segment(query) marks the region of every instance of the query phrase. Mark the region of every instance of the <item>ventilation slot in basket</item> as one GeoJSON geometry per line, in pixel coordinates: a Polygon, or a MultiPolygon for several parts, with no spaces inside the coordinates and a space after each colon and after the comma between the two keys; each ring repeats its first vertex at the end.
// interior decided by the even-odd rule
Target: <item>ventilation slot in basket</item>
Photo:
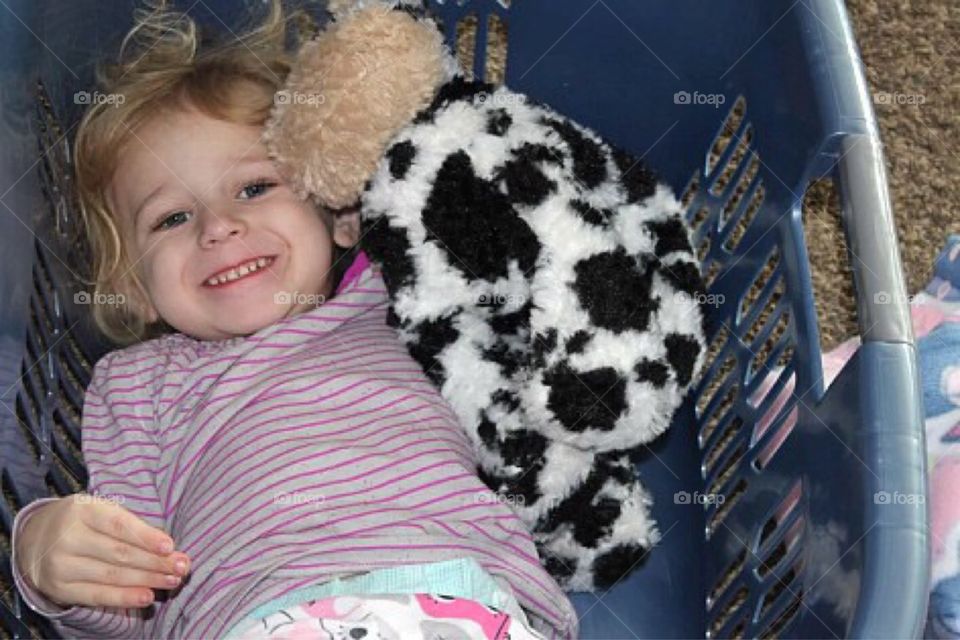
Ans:
{"type": "Polygon", "coordinates": [[[724,418],[732,405],[738,389],[736,382],[736,356],[730,353],[719,368],[713,375],[707,387],[697,400],[697,406],[698,416],[704,421],[700,436],[701,446],[706,446],[717,427],[724,418]]]}
{"type": "MultiPolygon", "coordinates": [[[[735,603],[739,599],[738,595],[729,596],[727,592],[741,574],[745,564],[746,552],[744,549],[727,568],[709,593],[706,602],[708,616],[712,614],[718,602],[728,602],[735,603]]],[[[715,637],[726,626],[736,613],[738,608],[743,612],[747,607],[738,607],[724,606],[718,615],[710,621],[707,637],[715,637]]],[[[749,616],[744,615],[729,634],[724,634],[724,637],[742,637],[749,616]]],[[[745,588],[741,586],[736,590],[739,595],[745,588]]]]}
{"type": "Polygon", "coordinates": [[[735,136],[740,137],[737,132],[741,132],[747,126],[744,121],[746,112],[746,102],[744,96],[738,96],[727,115],[714,140],[706,159],[705,174],[709,176],[714,172],[735,136]]]}
{"type": "MultiPolygon", "coordinates": [[[[455,49],[458,62],[468,81],[476,78],[478,69],[482,69],[483,81],[495,85],[503,84],[506,72],[508,41],[507,23],[499,13],[491,12],[486,15],[485,33],[486,37],[482,47],[478,47],[478,37],[481,25],[479,17],[475,12],[465,16],[458,21],[456,27],[456,42],[455,49]]],[[[501,5],[509,9],[509,3],[501,1],[501,5]]]]}
{"type": "MultiPolygon", "coordinates": [[[[743,96],[739,96],[724,121],[707,157],[704,176],[709,187],[709,200],[712,207],[710,245],[722,244],[728,255],[733,254],[759,210],[766,194],[760,176],[761,161],[754,148],[754,130],[746,115],[746,102],[743,96]]],[[[719,258],[721,253],[715,250],[713,254],[719,258]]]]}
{"type": "Polygon", "coordinates": [[[718,505],[707,513],[706,535],[706,539],[709,540],[732,509],[741,498],[747,487],[747,480],[741,477],[731,492],[723,495],[723,499],[714,501],[718,505]]]}
{"type": "Polygon", "coordinates": [[[746,555],[746,551],[742,550],[735,560],[730,564],[708,594],[706,604],[708,612],[714,605],[721,596],[741,573],[745,564],[746,555]]]}
{"type": "Polygon", "coordinates": [[[738,589],[719,610],[716,616],[711,621],[707,633],[708,638],[726,637],[726,634],[721,634],[722,630],[735,615],[744,609],[744,604],[748,601],[749,591],[745,586],[738,589]]]}

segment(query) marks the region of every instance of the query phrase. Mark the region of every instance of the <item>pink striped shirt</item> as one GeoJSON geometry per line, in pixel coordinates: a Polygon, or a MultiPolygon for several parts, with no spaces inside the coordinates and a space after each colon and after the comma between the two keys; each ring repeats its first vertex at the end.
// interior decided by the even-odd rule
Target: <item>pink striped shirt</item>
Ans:
{"type": "MultiPolygon", "coordinates": [[[[90,476],[88,492],[115,497],[120,504],[152,525],[167,531],[192,561],[191,575],[167,599],[144,609],[58,607],[27,587],[17,571],[14,578],[28,605],[49,618],[64,637],[183,638],[220,637],[254,608],[301,587],[381,567],[472,557],[502,586],[511,588],[535,628],[551,638],[575,638],[579,629],[573,604],[540,564],[534,544],[520,520],[480,480],[469,441],[455,415],[386,322],[387,293],[378,270],[359,256],[335,297],[313,310],[287,318],[246,337],[208,343],[176,333],[108,354],[97,363],[84,401],[82,450],[90,476]]],[[[38,500],[21,510],[14,525],[15,537],[32,510],[48,500],[38,500]]]]}

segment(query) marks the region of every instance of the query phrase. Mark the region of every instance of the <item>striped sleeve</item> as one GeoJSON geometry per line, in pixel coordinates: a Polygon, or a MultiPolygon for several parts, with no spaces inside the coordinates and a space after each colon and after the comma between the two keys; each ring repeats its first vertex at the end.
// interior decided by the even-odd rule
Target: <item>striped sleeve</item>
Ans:
{"type": "MultiPolygon", "coordinates": [[[[164,529],[159,499],[154,480],[159,448],[155,436],[149,383],[143,379],[142,364],[124,365],[113,357],[123,352],[115,352],[104,357],[95,366],[91,382],[86,391],[82,419],[82,451],[89,475],[87,493],[111,498],[152,526],[164,529]],[[117,460],[112,464],[107,464],[106,460],[117,460]]],[[[144,638],[145,619],[156,614],[157,602],[144,608],[90,607],[85,606],[59,607],[27,584],[15,566],[15,582],[28,607],[49,619],[61,637],[144,638]]],[[[54,499],[44,499],[33,502],[18,513],[14,526],[15,536],[38,507],[54,499]]]]}

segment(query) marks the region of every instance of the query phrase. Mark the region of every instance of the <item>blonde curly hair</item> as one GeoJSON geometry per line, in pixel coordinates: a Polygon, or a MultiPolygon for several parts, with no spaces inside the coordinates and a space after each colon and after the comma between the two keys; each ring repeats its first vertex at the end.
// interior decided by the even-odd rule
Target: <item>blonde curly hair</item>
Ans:
{"type": "Polygon", "coordinates": [[[80,122],[74,144],[74,196],[83,221],[83,233],[90,250],[91,262],[88,266],[94,297],[121,294],[131,303],[118,305],[91,305],[95,327],[117,344],[131,344],[172,330],[162,320],[151,324],[145,320],[140,306],[148,297],[125,245],[118,221],[108,204],[106,193],[117,166],[119,154],[139,126],[165,112],[192,107],[211,117],[238,124],[263,126],[271,111],[275,92],[281,88],[291,66],[295,49],[317,29],[308,13],[301,8],[286,15],[280,0],[270,0],[267,13],[258,26],[251,27],[241,35],[221,34],[222,40],[209,42],[191,17],[167,7],[167,0],[150,0],[134,12],[134,25],[123,39],[116,62],[102,62],[96,69],[97,90],[113,100],[91,100],[80,122]],[[296,31],[288,30],[288,21],[294,24],[296,31]]]}

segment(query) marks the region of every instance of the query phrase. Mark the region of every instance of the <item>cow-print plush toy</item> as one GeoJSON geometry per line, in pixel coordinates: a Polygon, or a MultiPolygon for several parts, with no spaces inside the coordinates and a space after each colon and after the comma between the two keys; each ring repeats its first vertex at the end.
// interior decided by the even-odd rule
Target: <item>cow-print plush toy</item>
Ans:
{"type": "Polygon", "coordinates": [[[286,90],[320,96],[310,108],[291,100],[277,106],[268,125],[268,143],[301,190],[333,209],[360,200],[362,249],[379,265],[390,296],[389,322],[458,416],[476,448],[480,476],[529,526],[545,566],[563,588],[576,592],[606,589],[630,572],[660,536],[648,512],[652,499],[637,479],[629,454],[662,434],[702,364],[705,348],[698,297],[703,287],[678,200],[644,163],[541,103],[506,88],[463,79],[431,18],[404,3],[399,12],[375,5],[343,10],[334,25],[301,49],[286,90]],[[371,123],[357,135],[357,109],[366,109],[371,123]]]}

